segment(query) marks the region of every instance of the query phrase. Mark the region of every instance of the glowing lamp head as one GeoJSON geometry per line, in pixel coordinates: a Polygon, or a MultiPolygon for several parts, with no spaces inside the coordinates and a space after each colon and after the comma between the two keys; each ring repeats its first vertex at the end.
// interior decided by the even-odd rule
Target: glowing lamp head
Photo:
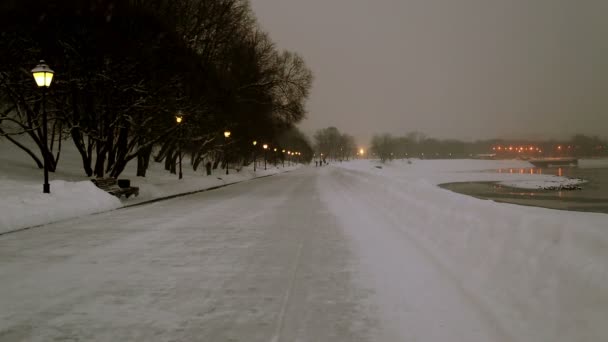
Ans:
{"type": "Polygon", "coordinates": [[[365,151],[364,150],[362,147],[359,151],[359,154],[362,155],[363,155],[365,151]]]}
{"type": "Polygon", "coordinates": [[[225,138],[229,138],[231,134],[231,132],[229,131],[225,131],[224,134],[225,138]]]}
{"type": "Polygon", "coordinates": [[[253,146],[256,146],[257,145],[257,141],[254,140],[253,142],[253,146]]]}
{"type": "Polygon", "coordinates": [[[39,88],[40,87],[49,87],[51,83],[53,78],[54,72],[42,59],[39,64],[35,68],[31,70],[33,76],[39,88]]]}
{"type": "Polygon", "coordinates": [[[277,152],[277,148],[274,148],[274,152],[277,152]]]}
{"type": "Polygon", "coordinates": [[[176,121],[178,124],[182,122],[183,118],[181,115],[176,115],[176,121]]]}
{"type": "Polygon", "coordinates": [[[264,144],[263,147],[263,149],[268,149],[268,145],[266,144],[264,144]]]}
{"type": "Polygon", "coordinates": [[[282,153],[285,153],[285,150],[283,148],[282,153]]]}

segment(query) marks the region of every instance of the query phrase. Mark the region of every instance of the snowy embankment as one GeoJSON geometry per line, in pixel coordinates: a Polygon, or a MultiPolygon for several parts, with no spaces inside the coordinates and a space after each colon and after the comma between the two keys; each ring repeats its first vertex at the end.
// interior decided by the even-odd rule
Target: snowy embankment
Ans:
{"type": "MultiPolygon", "coordinates": [[[[365,242],[375,238],[367,233],[371,227],[374,235],[385,234],[390,238],[379,246],[366,247],[366,242],[359,245],[365,255],[390,264],[395,257],[389,250],[392,242],[398,237],[385,232],[399,231],[422,250],[432,256],[462,288],[465,293],[501,335],[497,340],[530,341],[601,341],[608,336],[608,229],[608,215],[602,214],[562,211],[497,203],[451,192],[437,187],[442,183],[464,181],[523,181],[541,179],[547,176],[482,172],[489,169],[528,167],[527,163],[519,161],[439,160],[416,160],[411,164],[398,161],[376,168],[377,163],[366,161],[339,164],[349,178],[348,186],[330,188],[335,192],[346,192],[342,198],[329,196],[325,200],[332,211],[345,211],[342,219],[349,232],[365,242]],[[366,213],[372,213],[376,208],[384,213],[366,224],[366,213]],[[358,184],[357,190],[348,190],[358,184]]],[[[387,278],[399,283],[399,270],[388,267],[374,267],[371,271],[377,282],[387,278]]],[[[384,300],[389,304],[402,296],[397,286],[384,300]]],[[[427,305],[442,307],[440,296],[429,295],[427,305]]],[[[407,309],[394,305],[393,316],[407,318],[407,309]]],[[[408,262],[405,251],[402,260],[397,261],[395,267],[408,262]]],[[[405,279],[403,285],[413,282],[405,279]]],[[[424,297],[430,294],[419,293],[424,297]]]]}
{"type": "Polygon", "coordinates": [[[238,171],[231,169],[229,175],[225,175],[225,170],[215,169],[211,176],[204,176],[204,170],[192,171],[187,158],[183,160],[183,179],[178,181],[177,176],[164,170],[163,165],[156,163],[152,163],[146,177],[136,177],[136,162],[131,162],[119,178],[131,179],[131,185],[140,187],[140,196],[118,199],[93,185],[83,171],[79,154],[71,144],[64,144],[57,172],[49,174],[51,194],[42,194],[43,171],[37,168],[31,158],[7,140],[0,140],[0,234],[24,228],[56,222],[71,218],[102,212],[165,197],[201,190],[283,172],[296,168],[296,166],[276,167],[268,165],[268,170],[263,170],[263,165],[254,173],[252,165],[238,171]]]}

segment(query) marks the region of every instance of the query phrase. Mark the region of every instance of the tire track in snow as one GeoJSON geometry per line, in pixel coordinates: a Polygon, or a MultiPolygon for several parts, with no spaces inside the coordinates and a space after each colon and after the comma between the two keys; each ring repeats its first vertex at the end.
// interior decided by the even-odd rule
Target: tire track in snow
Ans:
{"type": "Polygon", "coordinates": [[[286,314],[286,312],[292,292],[295,286],[295,282],[301,258],[304,243],[300,241],[292,273],[289,282],[289,284],[284,295],[283,300],[281,307],[275,332],[270,342],[279,342],[286,314]]]}

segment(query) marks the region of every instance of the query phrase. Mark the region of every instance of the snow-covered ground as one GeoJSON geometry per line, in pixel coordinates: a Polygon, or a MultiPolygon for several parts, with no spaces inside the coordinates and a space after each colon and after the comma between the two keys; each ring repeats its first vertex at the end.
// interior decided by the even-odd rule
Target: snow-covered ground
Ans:
{"type": "Polygon", "coordinates": [[[393,340],[446,341],[598,341],[608,338],[608,215],[602,214],[562,211],[497,203],[470,197],[438,188],[441,183],[463,181],[526,181],[543,179],[547,176],[482,172],[491,169],[528,167],[527,163],[518,161],[468,161],[417,160],[410,164],[398,161],[376,168],[377,164],[369,161],[335,164],[339,169],[320,179],[324,202],[339,219],[346,232],[356,241],[360,256],[368,265],[363,281],[376,289],[386,328],[399,337],[393,340]],[[449,291],[459,292],[460,296],[450,295],[449,291]],[[413,327],[403,322],[418,322],[413,327]]]}
{"type": "Polygon", "coordinates": [[[585,183],[586,181],[582,179],[568,179],[563,177],[557,176],[547,176],[547,178],[541,179],[520,180],[506,181],[502,181],[498,184],[514,188],[525,189],[557,189],[566,187],[572,187],[581,185],[585,183]]]}
{"type": "Polygon", "coordinates": [[[206,189],[212,187],[248,180],[257,177],[265,176],[295,169],[296,166],[277,167],[267,164],[267,170],[263,170],[263,165],[254,172],[252,166],[241,169],[239,173],[232,169],[229,175],[225,175],[225,170],[216,169],[211,176],[204,175],[204,168],[194,172],[189,166],[189,158],[183,158],[183,179],[178,181],[177,176],[165,171],[162,164],[152,163],[146,177],[136,177],[136,161],[131,162],[120,178],[131,178],[131,185],[141,188],[139,196],[119,200],[93,185],[83,171],[79,154],[70,142],[64,144],[57,172],[49,173],[51,190],[51,194],[42,194],[43,173],[24,152],[8,141],[0,140],[0,225],[0,233],[43,224],[115,209],[159,198],[206,189]]]}
{"type": "Polygon", "coordinates": [[[457,181],[493,181],[532,180],[542,176],[486,172],[493,169],[527,167],[521,161],[465,161],[415,160],[410,164],[400,161],[382,165],[364,160],[317,168],[310,166],[285,174],[171,200],[55,223],[46,227],[0,236],[0,341],[96,340],[101,341],[143,340],[148,341],[337,341],[341,342],[446,341],[478,342],[499,341],[604,341],[608,335],[608,215],[518,206],[481,200],[439,188],[438,184],[457,181]]]}

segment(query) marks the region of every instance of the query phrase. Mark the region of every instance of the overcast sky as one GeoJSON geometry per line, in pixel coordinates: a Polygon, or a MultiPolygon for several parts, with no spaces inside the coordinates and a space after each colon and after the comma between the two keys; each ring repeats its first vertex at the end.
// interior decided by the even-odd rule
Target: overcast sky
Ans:
{"type": "Polygon", "coordinates": [[[440,138],[476,139],[498,137],[515,138],[568,136],[578,132],[608,137],[608,0],[250,0],[261,27],[267,31],[279,47],[299,52],[313,71],[316,78],[308,105],[309,115],[301,125],[306,133],[331,125],[356,136],[359,144],[366,145],[372,134],[382,132],[401,134],[415,130],[440,138]]]}

